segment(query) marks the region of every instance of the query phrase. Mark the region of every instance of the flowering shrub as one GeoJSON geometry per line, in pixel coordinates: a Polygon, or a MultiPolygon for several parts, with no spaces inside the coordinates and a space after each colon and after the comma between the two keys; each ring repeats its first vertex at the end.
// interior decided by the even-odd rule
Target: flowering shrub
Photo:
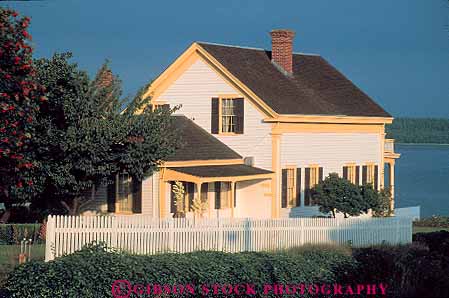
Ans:
{"type": "Polygon", "coordinates": [[[46,100],[43,94],[43,87],[36,83],[34,70],[32,64],[32,48],[29,44],[31,37],[27,30],[30,21],[29,17],[21,17],[13,10],[0,8],[0,202],[5,202],[9,206],[12,202],[22,201],[30,197],[35,189],[36,179],[32,174],[34,166],[33,158],[28,145],[33,135],[32,123],[35,119],[35,115],[39,108],[39,102],[46,100]]]}

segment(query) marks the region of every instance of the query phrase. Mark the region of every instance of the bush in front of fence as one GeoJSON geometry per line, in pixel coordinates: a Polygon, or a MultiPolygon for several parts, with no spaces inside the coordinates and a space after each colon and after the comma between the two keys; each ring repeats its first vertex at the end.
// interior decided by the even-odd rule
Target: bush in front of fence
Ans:
{"type": "Polygon", "coordinates": [[[381,282],[388,285],[388,289],[389,297],[426,298],[449,297],[449,255],[437,249],[432,249],[427,246],[425,242],[417,242],[411,245],[383,246],[378,246],[353,249],[353,256],[357,263],[357,269],[354,276],[349,277],[354,283],[363,284],[375,284],[381,282]]]}
{"type": "Polygon", "coordinates": [[[414,222],[414,226],[421,227],[432,227],[445,228],[449,228],[449,216],[434,216],[436,215],[429,217],[420,219],[414,222]]]}
{"type": "Polygon", "coordinates": [[[330,283],[339,282],[343,276],[348,276],[354,268],[354,262],[350,255],[336,251],[301,250],[301,252],[290,251],[280,252],[245,252],[233,254],[229,253],[205,251],[181,254],[172,253],[147,256],[139,256],[113,252],[109,252],[101,246],[92,246],[70,255],[58,258],[48,263],[40,262],[31,262],[17,268],[8,278],[7,287],[13,297],[111,297],[111,285],[116,279],[128,280],[133,283],[149,284],[193,284],[197,286],[204,284],[235,284],[248,283],[260,286],[259,291],[264,284],[311,283],[330,283]]]}

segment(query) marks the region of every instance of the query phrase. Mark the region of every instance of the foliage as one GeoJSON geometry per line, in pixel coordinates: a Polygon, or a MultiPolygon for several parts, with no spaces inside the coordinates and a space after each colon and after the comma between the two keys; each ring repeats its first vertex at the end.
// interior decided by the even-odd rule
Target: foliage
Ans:
{"type": "MultiPolygon", "coordinates": [[[[19,267],[8,277],[7,286],[13,297],[111,297],[111,285],[116,279],[128,280],[135,284],[193,284],[197,286],[204,284],[211,285],[215,283],[222,284],[238,284],[247,283],[256,285],[260,294],[263,284],[335,283],[339,281],[340,276],[349,273],[341,268],[352,269],[352,257],[336,252],[322,252],[313,249],[298,253],[276,252],[278,253],[259,252],[229,253],[204,251],[184,254],[164,254],[149,256],[139,256],[108,252],[101,247],[94,246],[68,256],[62,257],[48,263],[40,262],[32,262],[19,267]]],[[[201,288],[194,288],[197,293],[201,288]]]]}
{"type": "Polygon", "coordinates": [[[0,245],[20,244],[21,240],[26,239],[31,239],[33,243],[42,243],[42,239],[40,231],[41,231],[41,224],[0,224],[0,245]]]}
{"type": "Polygon", "coordinates": [[[314,201],[319,207],[320,212],[327,213],[332,213],[333,217],[339,212],[343,213],[345,217],[352,216],[357,216],[363,213],[367,213],[371,209],[379,215],[384,214],[389,207],[389,200],[388,191],[378,192],[370,184],[362,186],[357,186],[346,179],[340,177],[335,173],[330,173],[326,178],[312,189],[312,196],[314,201]]]}
{"type": "Polygon", "coordinates": [[[29,43],[31,36],[27,31],[30,20],[28,17],[19,17],[15,11],[0,7],[0,140],[0,200],[9,209],[13,203],[22,203],[28,200],[38,188],[39,176],[34,175],[35,162],[33,158],[33,153],[29,146],[30,140],[35,135],[32,124],[36,122],[35,114],[39,108],[39,102],[47,100],[43,95],[43,88],[35,80],[35,71],[32,65],[32,49],[29,43]]]}
{"type": "Polygon", "coordinates": [[[390,286],[389,297],[405,297],[409,298],[416,297],[449,297],[449,231],[443,234],[439,233],[428,233],[421,235],[415,235],[414,240],[414,244],[401,246],[382,246],[366,248],[358,248],[353,250],[353,255],[358,264],[358,268],[355,272],[356,276],[349,276],[350,279],[357,283],[369,283],[374,284],[380,282],[385,282],[390,286]],[[445,249],[441,248],[437,243],[445,243],[445,249]]]}
{"type": "Polygon", "coordinates": [[[394,138],[399,143],[440,143],[449,144],[449,119],[423,118],[396,118],[391,125],[386,126],[387,138],[394,138]]]}
{"type": "Polygon", "coordinates": [[[176,212],[174,213],[174,217],[184,217],[185,215],[184,211],[185,207],[185,189],[183,183],[179,181],[175,181],[175,182],[173,186],[172,191],[174,195],[175,204],[176,208],[176,212]]]}
{"type": "Polygon", "coordinates": [[[445,216],[432,216],[432,217],[420,219],[414,222],[414,226],[423,227],[434,227],[449,228],[449,217],[445,216]]]}
{"type": "Polygon", "coordinates": [[[200,197],[195,194],[192,204],[191,209],[194,212],[195,216],[203,217],[205,213],[208,209],[208,201],[206,200],[202,200],[201,197],[200,197]]]}
{"type": "Polygon", "coordinates": [[[159,109],[153,112],[145,106],[148,100],[143,98],[143,87],[123,112],[121,107],[127,99],[120,99],[121,83],[112,73],[105,63],[93,80],[75,64],[70,62],[71,53],[56,54],[50,59],[40,59],[35,62],[39,83],[46,87],[48,101],[42,105],[35,128],[38,135],[32,140],[40,166],[41,176],[45,178],[45,190],[37,201],[43,201],[54,207],[59,203],[67,209],[70,214],[77,214],[93,197],[96,189],[101,185],[111,184],[114,174],[125,171],[136,179],[141,180],[157,169],[161,161],[170,156],[178,146],[176,131],[171,126],[170,110],[159,109]]]}

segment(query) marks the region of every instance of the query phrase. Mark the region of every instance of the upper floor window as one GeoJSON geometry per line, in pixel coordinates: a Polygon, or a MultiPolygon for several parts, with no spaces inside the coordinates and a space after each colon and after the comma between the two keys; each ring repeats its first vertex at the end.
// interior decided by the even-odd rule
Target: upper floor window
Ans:
{"type": "Polygon", "coordinates": [[[243,98],[239,98],[228,96],[226,97],[222,97],[212,98],[211,115],[211,133],[216,134],[243,134],[244,118],[244,102],[243,98]]]}

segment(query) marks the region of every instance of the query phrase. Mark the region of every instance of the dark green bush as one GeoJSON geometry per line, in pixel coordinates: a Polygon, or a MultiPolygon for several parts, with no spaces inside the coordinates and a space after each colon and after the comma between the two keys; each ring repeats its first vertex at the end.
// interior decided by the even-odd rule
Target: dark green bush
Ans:
{"type": "Polygon", "coordinates": [[[260,286],[258,293],[264,284],[310,283],[332,283],[339,282],[340,274],[346,274],[342,268],[349,270],[353,269],[353,260],[351,256],[337,252],[306,250],[299,252],[267,252],[263,253],[247,252],[234,254],[218,252],[198,252],[183,254],[164,254],[149,256],[140,256],[106,252],[101,246],[94,246],[47,263],[41,262],[31,262],[17,268],[8,278],[7,287],[13,297],[111,297],[111,284],[118,279],[125,279],[133,283],[152,284],[235,284],[248,283],[260,286]]]}
{"type": "Polygon", "coordinates": [[[413,235],[413,241],[420,243],[427,246],[431,252],[441,253],[444,254],[449,255],[449,231],[437,231],[439,232],[423,233],[417,233],[413,235]]]}

